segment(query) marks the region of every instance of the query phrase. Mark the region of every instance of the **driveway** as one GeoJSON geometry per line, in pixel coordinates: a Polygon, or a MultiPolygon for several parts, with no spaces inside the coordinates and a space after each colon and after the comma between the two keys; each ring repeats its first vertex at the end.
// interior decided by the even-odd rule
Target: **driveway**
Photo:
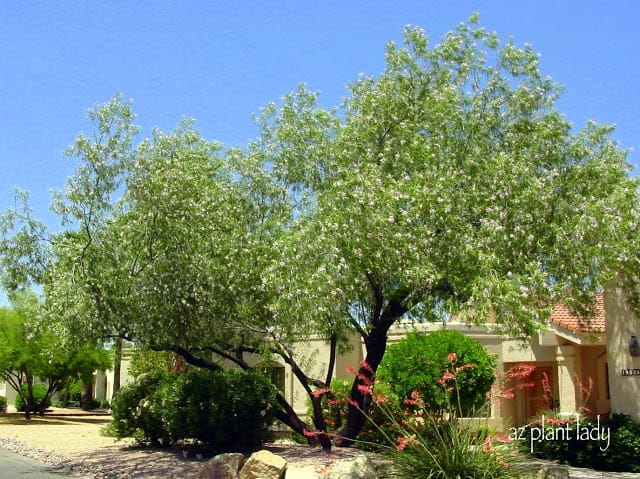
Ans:
{"type": "Polygon", "coordinates": [[[32,459],[25,457],[13,452],[0,448],[0,476],[4,479],[62,479],[75,477],[64,473],[54,466],[49,466],[32,459]]]}

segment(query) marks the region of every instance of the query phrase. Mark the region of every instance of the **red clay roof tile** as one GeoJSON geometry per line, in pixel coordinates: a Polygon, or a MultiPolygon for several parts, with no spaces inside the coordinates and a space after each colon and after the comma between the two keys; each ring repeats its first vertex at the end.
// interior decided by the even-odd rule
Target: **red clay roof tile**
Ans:
{"type": "Polygon", "coordinates": [[[559,303],[554,306],[551,316],[551,323],[573,332],[596,333],[601,333],[605,332],[606,326],[606,319],[605,315],[603,294],[597,294],[594,306],[594,315],[589,317],[579,316],[571,311],[569,307],[563,303],[559,303]]]}

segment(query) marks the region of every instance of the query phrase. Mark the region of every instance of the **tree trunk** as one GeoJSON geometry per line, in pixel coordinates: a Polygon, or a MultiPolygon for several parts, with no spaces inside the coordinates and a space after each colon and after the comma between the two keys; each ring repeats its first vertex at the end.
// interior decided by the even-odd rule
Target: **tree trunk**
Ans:
{"type": "Polygon", "coordinates": [[[33,381],[34,377],[27,373],[26,376],[27,391],[26,396],[24,399],[25,409],[25,419],[31,419],[31,414],[34,410],[35,401],[34,397],[33,388],[33,381]]]}
{"type": "Polygon", "coordinates": [[[114,376],[112,397],[112,401],[121,386],[121,374],[122,352],[123,342],[121,338],[117,338],[114,345],[114,376]]]}
{"type": "Polygon", "coordinates": [[[367,387],[373,385],[375,378],[375,373],[384,355],[386,348],[388,327],[374,327],[365,339],[365,344],[367,352],[365,360],[365,364],[360,366],[357,377],[355,379],[350,392],[350,403],[348,409],[346,424],[339,433],[339,438],[336,443],[340,447],[348,447],[352,445],[356,437],[367,421],[366,415],[369,411],[371,404],[371,396],[362,392],[359,386],[367,387]]]}
{"type": "Polygon", "coordinates": [[[93,409],[93,384],[90,382],[83,382],[83,385],[81,393],[81,408],[86,411],[93,409]]]}
{"type": "Polygon", "coordinates": [[[278,393],[276,397],[281,408],[280,410],[276,410],[274,415],[277,419],[297,433],[306,437],[309,445],[314,446],[320,445],[325,451],[330,451],[332,445],[330,440],[326,433],[323,432],[318,434],[308,435],[308,425],[304,423],[282,395],[278,393]]]}

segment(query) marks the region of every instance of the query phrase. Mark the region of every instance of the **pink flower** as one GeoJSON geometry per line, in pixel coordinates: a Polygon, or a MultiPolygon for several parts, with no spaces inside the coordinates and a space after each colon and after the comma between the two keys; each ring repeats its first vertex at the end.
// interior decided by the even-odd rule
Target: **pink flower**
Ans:
{"type": "Polygon", "coordinates": [[[312,392],[312,395],[315,397],[319,397],[331,391],[329,388],[321,388],[312,392]]]}
{"type": "Polygon", "coordinates": [[[372,396],[371,388],[369,386],[360,384],[357,387],[359,392],[364,395],[372,396]]]}
{"type": "Polygon", "coordinates": [[[503,435],[497,435],[495,438],[497,441],[505,443],[511,443],[512,441],[512,439],[507,435],[501,434],[503,435]]]}
{"type": "Polygon", "coordinates": [[[455,361],[457,358],[457,354],[452,352],[448,354],[448,361],[451,362],[455,361]]]}
{"type": "Polygon", "coordinates": [[[385,403],[389,401],[389,398],[380,394],[377,394],[375,397],[375,401],[378,403],[385,403]]]}
{"type": "Polygon", "coordinates": [[[364,369],[372,374],[374,374],[374,370],[372,368],[369,364],[369,363],[364,360],[361,360],[360,362],[360,366],[364,369]]]}
{"type": "Polygon", "coordinates": [[[424,402],[418,390],[413,390],[411,394],[411,398],[409,399],[405,399],[404,402],[405,404],[410,405],[416,406],[422,408],[425,406],[424,402]]]}
{"type": "Polygon", "coordinates": [[[416,439],[412,437],[398,436],[397,439],[397,445],[396,447],[397,451],[404,451],[407,445],[417,445],[418,443],[416,439]]]}

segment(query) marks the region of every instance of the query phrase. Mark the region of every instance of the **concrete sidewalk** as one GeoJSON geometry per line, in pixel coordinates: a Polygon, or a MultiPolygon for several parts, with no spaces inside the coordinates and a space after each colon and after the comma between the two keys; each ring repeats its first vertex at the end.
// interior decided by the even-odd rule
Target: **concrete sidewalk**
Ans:
{"type": "Polygon", "coordinates": [[[56,479],[77,478],[77,476],[73,476],[66,473],[62,468],[49,465],[7,450],[0,447],[0,476],[4,479],[22,479],[27,476],[30,479],[56,479]]]}

